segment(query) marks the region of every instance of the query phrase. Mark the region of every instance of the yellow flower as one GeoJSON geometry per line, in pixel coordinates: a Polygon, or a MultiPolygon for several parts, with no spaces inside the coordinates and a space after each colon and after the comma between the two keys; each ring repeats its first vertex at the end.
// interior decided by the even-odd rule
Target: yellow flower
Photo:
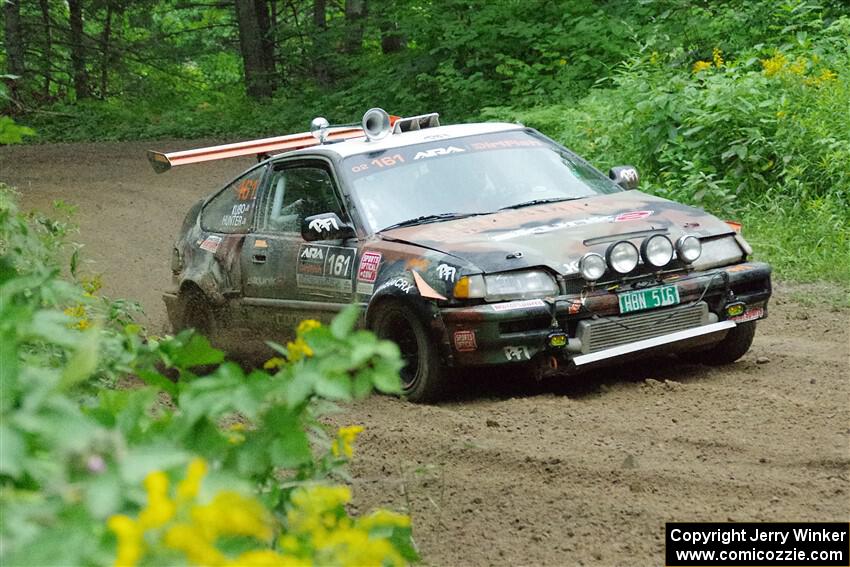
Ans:
{"type": "Polygon", "coordinates": [[[722,56],[722,52],[718,47],[713,48],[712,57],[715,67],[719,68],[723,66],[724,62],[722,56]]]}
{"type": "Polygon", "coordinates": [[[311,319],[307,319],[301,321],[298,326],[296,331],[298,335],[302,335],[317,328],[321,327],[321,323],[319,321],[311,319]]]}
{"type": "Polygon", "coordinates": [[[113,515],[108,520],[107,525],[110,530],[115,533],[118,541],[117,553],[114,565],[117,567],[134,567],[141,557],[143,553],[143,530],[141,526],[131,518],[125,515],[113,515]]]}
{"type": "Polygon", "coordinates": [[[765,76],[771,77],[777,74],[784,69],[787,64],[787,58],[783,53],[778,53],[769,59],[761,60],[761,62],[765,76]]]}
{"type": "Polygon", "coordinates": [[[156,471],[149,474],[144,481],[144,485],[147,491],[148,499],[147,506],[139,513],[139,523],[144,529],[160,527],[166,523],[174,516],[175,508],[175,503],[169,499],[168,494],[169,481],[167,475],[161,471],[156,471]]]}
{"type": "Polygon", "coordinates": [[[356,438],[365,429],[361,426],[340,427],[337,432],[337,437],[334,441],[331,448],[333,455],[338,458],[344,455],[350,459],[353,455],[353,449],[352,445],[356,438]]]}
{"type": "Polygon", "coordinates": [[[232,491],[223,491],[218,493],[210,504],[193,507],[191,515],[194,523],[201,528],[207,539],[212,540],[222,535],[235,535],[248,536],[265,541],[272,537],[271,519],[268,513],[259,502],[232,491]]]}
{"type": "Polygon", "coordinates": [[[206,538],[204,533],[195,526],[183,523],[172,526],[166,533],[164,539],[164,544],[168,547],[183,552],[187,559],[193,564],[213,567],[225,564],[226,558],[212,543],[210,539],[206,538]]]}
{"type": "Polygon", "coordinates": [[[319,562],[336,564],[348,567],[361,567],[402,566],[406,563],[400,555],[386,539],[370,538],[368,532],[359,529],[345,528],[340,528],[329,533],[327,537],[316,541],[319,562]]]}
{"type": "Polygon", "coordinates": [[[344,486],[312,486],[295,489],[291,497],[291,506],[287,513],[287,522],[290,529],[297,534],[309,534],[315,532],[323,532],[327,528],[328,520],[335,518],[340,511],[342,506],[351,500],[351,492],[349,488],[344,486]]]}
{"type": "Polygon", "coordinates": [[[268,370],[282,367],[286,362],[283,358],[277,357],[272,357],[263,364],[263,368],[268,370]]]}
{"type": "Polygon", "coordinates": [[[411,526],[411,520],[409,516],[383,509],[379,509],[366,516],[357,520],[357,526],[367,531],[377,528],[386,527],[394,527],[407,528],[411,526]]]}
{"type": "Polygon", "coordinates": [[[288,342],[287,345],[288,357],[290,361],[294,362],[306,357],[308,358],[313,356],[314,352],[300,336],[293,342],[288,342]]]}
{"type": "Polygon", "coordinates": [[[692,73],[697,74],[712,67],[712,63],[708,61],[698,61],[693,64],[692,73]]]}
{"type": "Polygon", "coordinates": [[[659,54],[657,51],[653,51],[650,56],[649,60],[650,64],[655,65],[658,63],[659,59],[659,54]]]}
{"type": "Polygon", "coordinates": [[[177,485],[177,501],[182,502],[194,499],[197,495],[202,481],[207,472],[208,467],[206,461],[200,458],[195,458],[189,464],[185,478],[177,485]]]}
{"type": "Polygon", "coordinates": [[[229,567],[311,567],[313,562],[297,558],[281,555],[271,550],[246,551],[240,555],[235,559],[225,564],[229,567]]]}
{"type": "Polygon", "coordinates": [[[797,58],[795,62],[788,67],[788,71],[796,75],[801,75],[805,74],[807,66],[808,61],[804,58],[797,58]]]}

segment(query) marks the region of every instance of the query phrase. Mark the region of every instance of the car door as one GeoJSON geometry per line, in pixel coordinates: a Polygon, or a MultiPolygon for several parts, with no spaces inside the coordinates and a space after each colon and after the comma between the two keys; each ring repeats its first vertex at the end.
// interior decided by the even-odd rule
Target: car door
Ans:
{"type": "Polygon", "coordinates": [[[348,218],[342,206],[329,162],[319,159],[281,162],[274,165],[267,184],[255,230],[246,241],[242,256],[242,274],[244,303],[253,310],[258,329],[270,331],[280,340],[290,337],[294,328],[301,319],[311,318],[329,322],[333,315],[353,300],[355,263],[357,252],[356,239],[306,242],[301,235],[302,219],[313,215],[333,212],[346,222],[348,218]]]}

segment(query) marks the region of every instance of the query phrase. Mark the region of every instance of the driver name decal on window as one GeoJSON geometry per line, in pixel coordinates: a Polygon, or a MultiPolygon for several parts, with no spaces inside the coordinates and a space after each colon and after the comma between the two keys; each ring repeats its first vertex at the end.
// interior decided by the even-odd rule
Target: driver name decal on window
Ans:
{"type": "Polygon", "coordinates": [[[297,286],[306,290],[319,290],[347,294],[353,293],[353,266],[356,255],[356,248],[309,244],[302,244],[299,250],[296,278],[297,286]]]}

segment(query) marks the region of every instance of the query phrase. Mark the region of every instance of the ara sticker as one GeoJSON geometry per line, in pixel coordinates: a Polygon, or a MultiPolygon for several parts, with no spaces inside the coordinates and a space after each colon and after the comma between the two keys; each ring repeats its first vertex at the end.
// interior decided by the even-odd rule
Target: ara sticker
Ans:
{"type": "Polygon", "coordinates": [[[453,146],[449,146],[447,147],[440,147],[418,152],[414,155],[414,160],[429,158],[457,153],[462,153],[467,150],[453,146]]]}
{"type": "Polygon", "coordinates": [[[443,263],[437,266],[437,274],[439,278],[445,281],[450,282],[454,282],[456,278],[457,268],[448,264],[443,263]]]}
{"type": "Polygon", "coordinates": [[[209,235],[201,242],[200,247],[202,249],[209,252],[214,253],[217,251],[222,241],[222,237],[215,235],[209,235]]]}
{"type": "Polygon", "coordinates": [[[546,304],[540,299],[534,299],[530,300],[525,300],[494,304],[492,306],[493,310],[499,312],[508,311],[531,308],[534,307],[545,307],[546,304]]]}
{"type": "Polygon", "coordinates": [[[315,289],[350,294],[352,290],[352,279],[353,263],[357,249],[323,245],[304,244],[299,248],[296,278],[298,287],[315,289]]]}
{"type": "Polygon", "coordinates": [[[477,350],[477,346],[475,334],[474,330],[460,330],[455,332],[453,337],[455,349],[460,352],[469,352],[477,350]]]}
{"type": "Polygon", "coordinates": [[[358,270],[358,281],[373,285],[377,278],[379,266],[383,255],[379,252],[367,251],[362,254],[358,270]]]}
{"type": "Polygon", "coordinates": [[[524,346],[507,346],[503,348],[507,361],[518,360],[530,360],[530,355],[528,349],[524,346]]]}

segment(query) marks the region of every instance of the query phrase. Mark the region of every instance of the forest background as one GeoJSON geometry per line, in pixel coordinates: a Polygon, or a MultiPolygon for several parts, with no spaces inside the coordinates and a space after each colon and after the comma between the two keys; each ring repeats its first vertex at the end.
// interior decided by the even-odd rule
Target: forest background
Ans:
{"type": "Polygon", "coordinates": [[[229,141],[303,131],[314,116],[324,115],[333,123],[357,122],[365,109],[378,105],[399,116],[439,111],[443,123],[498,119],[523,122],[559,140],[603,169],[626,162],[639,167],[643,190],[700,206],[742,222],[760,257],[773,263],[781,277],[805,281],[824,279],[850,286],[850,4],[842,1],[772,0],[681,1],[673,0],[542,1],[394,0],[18,0],[3,2],[5,48],[0,63],[7,69],[0,104],[0,143],[214,137],[229,141]]]}

